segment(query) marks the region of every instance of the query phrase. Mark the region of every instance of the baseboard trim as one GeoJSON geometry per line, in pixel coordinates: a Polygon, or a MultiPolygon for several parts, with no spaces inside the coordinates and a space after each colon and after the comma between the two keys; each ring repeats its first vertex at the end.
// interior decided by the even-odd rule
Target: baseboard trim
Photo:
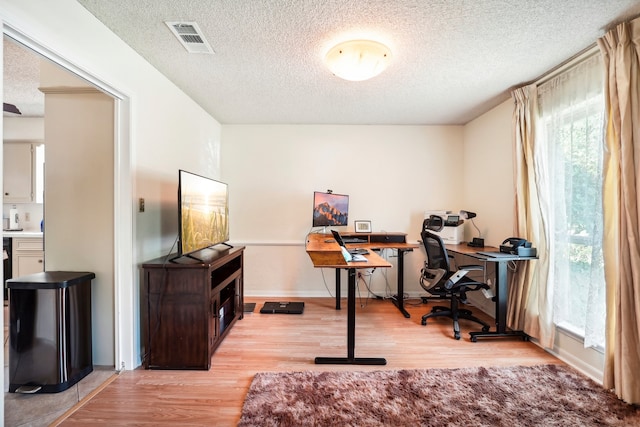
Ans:
{"type": "Polygon", "coordinates": [[[81,400],[69,409],[63,414],[50,424],[50,426],[57,427],[75,412],[85,405],[87,403],[95,396],[103,390],[117,378],[119,374],[118,373],[114,373],[103,383],[87,395],[81,400]]]}

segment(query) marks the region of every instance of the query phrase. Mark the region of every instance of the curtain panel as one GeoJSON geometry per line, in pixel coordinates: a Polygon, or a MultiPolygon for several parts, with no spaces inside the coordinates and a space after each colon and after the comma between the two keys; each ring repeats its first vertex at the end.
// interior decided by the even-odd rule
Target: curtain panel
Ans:
{"type": "Polygon", "coordinates": [[[555,329],[552,322],[552,305],[547,278],[549,267],[547,237],[543,220],[540,192],[540,185],[544,186],[546,173],[541,173],[542,165],[537,161],[535,136],[538,94],[536,85],[533,84],[511,91],[515,104],[513,119],[516,174],[516,235],[523,237],[530,241],[537,243],[539,260],[520,264],[516,274],[511,275],[507,316],[507,324],[510,328],[523,330],[528,334],[538,339],[541,345],[546,348],[552,348],[555,334],[555,329]]]}
{"type": "Polygon", "coordinates": [[[607,306],[604,386],[614,389],[619,398],[629,403],[640,404],[640,318],[640,228],[638,195],[640,191],[640,18],[618,25],[597,42],[604,59],[605,77],[605,100],[607,120],[607,129],[605,137],[604,182],[603,189],[605,274],[607,287],[607,306]]]}

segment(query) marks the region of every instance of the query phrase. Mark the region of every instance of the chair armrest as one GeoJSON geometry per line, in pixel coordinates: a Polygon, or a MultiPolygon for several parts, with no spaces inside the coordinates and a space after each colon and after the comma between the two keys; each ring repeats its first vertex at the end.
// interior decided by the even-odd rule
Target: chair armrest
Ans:
{"type": "Polygon", "coordinates": [[[484,270],[484,267],[480,265],[461,265],[457,268],[461,270],[474,271],[480,271],[484,270]]]}

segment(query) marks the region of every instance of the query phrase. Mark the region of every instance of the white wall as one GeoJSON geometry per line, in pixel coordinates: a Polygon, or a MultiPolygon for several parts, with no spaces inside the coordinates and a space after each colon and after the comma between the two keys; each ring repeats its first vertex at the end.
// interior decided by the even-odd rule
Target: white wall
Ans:
{"type": "MultiPolygon", "coordinates": [[[[353,220],[371,220],[373,231],[407,232],[409,241],[416,242],[426,209],[460,209],[462,205],[462,191],[463,175],[460,171],[463,155],[463,128],[457,126],[223,125],[222,134],[222,179],[230,185],[230,234],[233,243],[247,245],[245,268],[245,295],[270,296],[304,295],[309,296],[327,296],[324,279],[332,293],[334,288],[334,270],[322,272],[314,269],[304,250],[304,238],[311,228],[313,191],[331,190],[350,196],[348,229],[353,230],[353,220]]],[[[405,291],[414,294],[422,293],[417,278],[424,256],[421,248],[405,256],[405,291]]],[[[376,272],[372,288],[380,294],[385,294],[385,277],[382,272],[376,272]]],[[[396,289],[396,268],[386,272],[392,292],[396,289]]],[[[395,266],[394,254],[388,254],[391,263],[395,266]]]]}
{"type": "MultiPolygon", "coordinates": [[[[120,334],[116,351],[119,355],[113,363],[119,368],[131,369],[139,365],[140,333],[139,315],[140,299],[140,263],[166,253],[170,248],[177,234],[177,172],[179,168],[214,177],[220,174],[220,124],[102,24],[74,0],[0,0],[0,17],[3,23],[44,48],[44,53],[60,58],[66,63],[111,88],[124,100],[118,106],[127,119],[116,132],[122,138],[117,138],[114,149],[117,174],[115,183],[116,197],[115,205],[116,243],[121,239],[120,245],[116,245],[116,265],[125,272],[116,276],[116,329],[120,334]],[[139,197],[146,198],[146,211],[139,214],[135,209],[139,197]],[[123,201],[119,194],[130,194],[123,201]]],[[[91,240],[91,230],[83,230],[84,234],[91,240]]]]}

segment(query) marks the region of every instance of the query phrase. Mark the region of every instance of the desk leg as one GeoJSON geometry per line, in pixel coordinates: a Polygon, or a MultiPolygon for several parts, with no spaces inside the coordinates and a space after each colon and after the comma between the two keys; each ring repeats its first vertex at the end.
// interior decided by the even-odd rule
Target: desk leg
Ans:
{"type": "Polygon", "coordinates": [[[336,310],[340,310],[341,308],[341,271],[338,267],[335,270],[336,277],[335,278],[336,306],[336,310]]]}
{"type": "Polygon", "coordinates": [[[406,318],[410,318],[410,314],[406,310],[404,307],[404,263],[403,259],[405,250],[399,249],[397,251],[398,255],[398,259],[397,263],[398,267],[397,290],[397,298],[392,300],[393,303],[406,318]]]}
{"type": "Polygon", "coordinates": [[[348,302],[347,325],[347,357],[315,357],[315,364],[347,364],[370,365],[386,365],[386,359],[382,358],[355,358],[355,338],[356,294],[355,290],[356,286],[356,269],[350,268],[348,271],[348,302]]]}
{"type": "Polygon", "coordinates": [[[508,276],[507,267],[509,261],[499,261],[496,266],[496,306],[495,310],[496,328],[496,332],[470,332],[471,342],[476,342],[478,338],[490,338],[517,337],[522,338],[525,342],[529,339],[528,335],[522,331],[508,331],[506,326],[508,293],[508,276]]]}

